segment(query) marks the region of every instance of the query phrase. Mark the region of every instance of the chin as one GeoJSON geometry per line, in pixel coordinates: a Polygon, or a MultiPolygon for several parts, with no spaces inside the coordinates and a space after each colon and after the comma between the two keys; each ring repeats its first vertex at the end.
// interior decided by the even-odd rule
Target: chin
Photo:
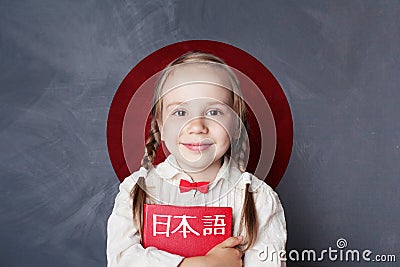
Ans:
{"type": "Polygon", "coordinates": [[[191,172],[200,172],[206,169],[211,166],[214,162],[214,161],[207,160],[209,161],[203,160],[191,160],[193,161],[186,159],[179,159],[178,162],[182,168],[186,171],[191,172]]]}

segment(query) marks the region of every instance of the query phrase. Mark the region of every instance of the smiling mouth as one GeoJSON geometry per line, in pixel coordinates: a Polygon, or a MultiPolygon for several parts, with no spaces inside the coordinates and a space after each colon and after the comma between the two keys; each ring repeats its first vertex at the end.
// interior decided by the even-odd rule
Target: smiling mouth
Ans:
{"type": "Polygon", "coordinates": [[[198,152],[206,150],[211,146],[214,144],[212,143],[181,143],[184,146],[188,149],[192,151],[196,151],[198,152]]]}

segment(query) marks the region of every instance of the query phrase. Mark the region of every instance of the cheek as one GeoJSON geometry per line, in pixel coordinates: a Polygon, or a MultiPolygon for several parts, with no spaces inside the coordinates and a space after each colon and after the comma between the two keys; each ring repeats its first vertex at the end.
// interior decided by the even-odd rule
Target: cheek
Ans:
{"type": "Polygon", "coordinates": [[[169,125],[165,125],[163,131],[163,136],[164,140],[170,140],[176,138],[179,132],[176,127],[172,127],[169,125]]]}
{"type": "Polygon", "coordinates": [[[234,138],[235,131],[236,129],[236,125],[235,121],[229,118],[220,121],[218,127],[220,133],[224,135],[228,135],[230,139],[234,138]]]}
{"type": "Polygon", "coordinates": [[[213,134],[217,140],[218,138],[220,143],[230,143],[230,142],[233,137],[233,129],[231,124],[229,123],[224,123],[220,122],[218,123],[214,122],[213,125],[213,134]]]}
{"type": "Polygon", "coordinates": [[[183,123],[177,120],[169,119],[167,119],[164,124],[163,127],[163,138],[164,140],[167,139],[170,141],[176,139],[179,135],[183,126],[183,123]]]}
{"type": "Polygon", "coordinates": [[[163,128],[165,133],[170,133],[174,132],[175,127],[176,128],[180,128],[180,123],[177,117],[169,114],[166,113],[168,112],[164,112],[163,119],[163,128]]]}

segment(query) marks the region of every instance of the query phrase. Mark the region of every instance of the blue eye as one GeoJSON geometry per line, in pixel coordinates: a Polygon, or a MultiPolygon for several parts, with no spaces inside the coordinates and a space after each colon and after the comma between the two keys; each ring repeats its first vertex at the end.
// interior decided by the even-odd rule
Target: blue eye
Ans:
{"type": "Polygon", "coordinates": [[[186,115],[186,111],[182,110],[177,110],[173,112],[172,115],[179,116],[185,116],[186,115]]]}
{"type": "Polygon", "coordinates": [[[222,114],[222,112],[221,111],[216,109],[212,109],[212,110],[207,111],[206,115],[211,116],[223,115],[222,114]]]}

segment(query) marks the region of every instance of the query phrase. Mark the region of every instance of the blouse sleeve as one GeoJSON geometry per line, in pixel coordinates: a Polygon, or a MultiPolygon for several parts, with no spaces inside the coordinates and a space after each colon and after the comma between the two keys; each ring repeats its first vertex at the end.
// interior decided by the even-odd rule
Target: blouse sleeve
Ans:
{"type": "Polygon", "coordinates": [[[257,241],[253,247],[246,251],[244,259],[244,266],[267,267],[286,267],[286,260],[280,260],[286,258],[285,250],[287,235],[284,211],[278,196],[275,191],[266,184],[262,186],[260,186],[255,194],[255,201],[259,225],[257,241]]]}
{"type": "Polygon", "coordinates": [[[116,197],[114,206],[111,214],[108,220],[107,231],[107,247],[106,251],[107,257],[108,267],[149,266],[165,266],[167,267],[178,266],[184,257],[159,250],[154,247],[149,247],[145,249],[143,247],[140,243],[140,236],[138,231],[133,222],[132,207],[132,200],[129,193],[135,184],[135,181],[132,174],[122,182],[119,187],[119,192],[116,197]]]}

